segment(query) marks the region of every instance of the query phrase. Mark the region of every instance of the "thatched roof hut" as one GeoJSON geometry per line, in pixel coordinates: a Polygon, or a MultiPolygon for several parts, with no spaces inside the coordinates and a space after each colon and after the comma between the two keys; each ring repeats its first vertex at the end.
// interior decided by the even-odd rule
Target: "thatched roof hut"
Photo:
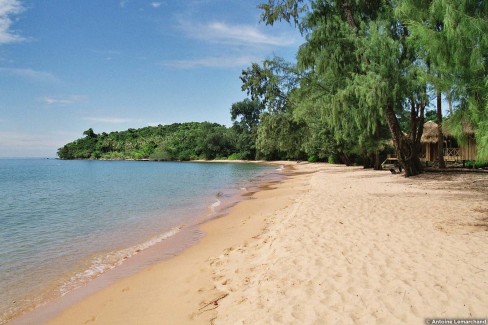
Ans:
{"type": "MultiPolygon", "coordinates": [[[[474,137],[474,131],[472,127],[469,123],[464,123],[461,125],[450,125],[449,120],[448,120],[443,123],[443,134],[444,160],[448,161],[452,160],[456,161],[465,160],[474,160],[476,156],[476,145],[474,137]],[[466,137],[465,141],[458,142],[454,136],[454,130],[460,130],[466,137]]],[[[422,148],[422,158],[428,161],[436,161],[438,154],[438,148],[437,144],[439,140],[438,135],[438,124],[432,121],[429,121],[424,124],[423,133],[421,138],[422,148]]]]}
{"type": "Polygon", "coordinates": [[[425,123],[423,127],[423,131],[421,139],[421,143],[437,143],[438,141],[438,124],[432,121],[429,121],[425,123]]]}
{"type": "MultiPolygon", "coordinates": [[[[438,143],[438,124],[432,121],[428,121],[424,123],[423,132],[421,139],[421,143],[438,143]]],[[[446,136],[451,137],[455,136],[453,131],[454,127],[448,120],[443,123],[443,135],[446,136]]],[[[474,131],[470,123],[465,122],[461,124],[462,133],[465,135],[470,136],[474,135],[474,131]]]]}

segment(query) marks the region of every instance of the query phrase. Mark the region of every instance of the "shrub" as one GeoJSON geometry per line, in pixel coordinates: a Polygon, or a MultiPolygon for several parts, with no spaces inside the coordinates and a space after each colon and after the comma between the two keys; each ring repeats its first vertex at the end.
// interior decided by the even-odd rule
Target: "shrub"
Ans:
{"type": "Polygon", "coordinates": [[[467,161],[465,164],[466,167],[471,168],[488,168],[488,161],[482,161],[479,160],[475,161],[467,161]]]}
{"type": "Polygon", "coordinates": [[[308,157],[308,162],[312,162],[310,163],[317,162],[319,160],[317,156],[316,155],[312,155],[308,157]]]}
{"type": "Polygon", "coordinates": [[[230,155],[226,158],[229,160],[240,160],[242,159],[242,155],[239,153],[234,153],[230,155]]]}

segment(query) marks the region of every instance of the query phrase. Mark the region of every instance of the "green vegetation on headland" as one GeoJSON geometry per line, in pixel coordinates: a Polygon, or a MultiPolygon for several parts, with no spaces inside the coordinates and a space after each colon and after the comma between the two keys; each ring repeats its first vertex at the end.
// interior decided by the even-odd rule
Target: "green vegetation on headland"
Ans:
{"type": "Polygon", "coordinates": [[[233,130],[221,125],[207,122],[201,123],[178,123],[170,125],[130,129],[126,131],[96,134],[91,128],[83,133],[86,136],[66,145],[58,150],[58,156],[62,159],[108,159],[112,160],[133,159],[137,160],[144,159],[163,161],[177,160],[210,159],[227,157],[235,152],[235,134],[233,130]]]}
{"type": "Polygon", "coordinates": [[[434,119],[438,126],[437,164],[444,167],[443,114],[442,101],[447,101],[449,108],[449,129],[459,143],[468,142],[466,129],[470,129],[476,141],[478,161],[488,160],[488,1],[429,0],[425,1],[269,0],[260,6],[263,21],[270,25],[282,20],[294,23],[304,36],[305,42],[299,47],[295,65],[277,57],[253,64],[241,72],[242,88],[250,97],[232,105],[231,114],[234,124],[231,128],[209,123],[185,123],[97,135],[88,129],[85,137],[63,147],[58,152],[60,159],[81,158],[183,160],[200,158],[209,159],[217,158],[327,160],[378,168],[386,153],[395,151],[406,177],[422,173],[421,155],[423,127],[426,119],[434,119]]]}

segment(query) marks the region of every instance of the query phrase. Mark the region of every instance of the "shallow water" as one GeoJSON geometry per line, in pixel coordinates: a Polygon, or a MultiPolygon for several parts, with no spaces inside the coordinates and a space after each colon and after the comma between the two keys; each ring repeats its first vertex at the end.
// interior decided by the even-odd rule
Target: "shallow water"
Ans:
{"type": "Polygon", "coordinates": [[[248,187],[275,168],[256,164],[148,162],[124,161],[70,161],[39,159],[0,159],[0,316],[0,323],[22,311],[45,301],[50,297],[62,295],[80,286],[143,250],[172,237],[186,227],[200,223],[216,214],[223,201],[248,187]]]}

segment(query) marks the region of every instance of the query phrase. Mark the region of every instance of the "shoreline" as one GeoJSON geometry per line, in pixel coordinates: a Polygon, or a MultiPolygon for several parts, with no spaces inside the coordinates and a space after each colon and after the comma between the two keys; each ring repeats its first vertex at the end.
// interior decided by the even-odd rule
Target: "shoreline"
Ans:
{"type": "Polygon", "coordinates": [[[96,292],[80,302],[66,309],[46,324],[165,324],[346,323],[354,324],[387,323],[421,323],[430,318],[486,318],[488,257],[488,178],[484,175],[466,174],[456,175],[428,174],[410,179],[388,173],[334,165],[283,162],[295,168],[282,183],[271,183],[231,208],[227,215],[202,224],[201,228],[206,234],[200,242],[172,258],[161,262],[96,292]]]}
{"type": "MultiPolygon", "coordinates": [[[[54,318],[48,319],[47,324],[85,323],[95,321],[107,324],[112,323],[129,323],[139,322],[145,324],[161,324],[160,320],[146,314],[148,308],[160,309],[162,305],[167,317],[163,322],[168,324],[193,323],[207,323],[213,316],[206,312],[200,312],[199,306],[209,295],[213,297],[216,293],[212,284],[212,274],[211,269],[205,266],[210,258],[216,254],[220,254],[226,248],[241,242],[259,234],[265,226],[264,220],[253,219],[253,223],[248,221],[256,214],[261,214],[266,211],[274,211],[277,207],[281,208],[283,201],[276,202],[276,193],[267,193],[286,182],[273,180],[262,184],[254,191],[248,193],[247,197],[232,206],[221,215],[202,223],[197,226],[204,234],[196,244],[188,247],[168,259],[163,260],[134,274],[119,280],[102,289],[96,291],[80,301],[64,309],[54,318]],[[94,320],[84,318],[85,310],[97,309],[102,305],[108,306],[94,320]],[[111,302],[116,300],[114,311],[107,305],[107,298],[111,302]],[[154,296],[152,308],[148,306],[147,296],[154,296]],[[199,288],[196,292],[188,292],[188,287],[199,288]],[[260,200],[266,199],[266,203],[255,204],[260,200]],[[148,275],[155,281],[147,282],[148,275]],[[120,307],[127,312],[120,314],[120,307]],[[126,301],[124,295],[131,296],[126,301]],[[133,315],[126,313],[132,309],[133,315]],[[102,321],[96,319],[108,317],[102,321]]],[[[278,162],[271,165],[292,165],[288,162],[278,162]]]]}
{"type": "MultiPolygon", "coordinates": [[[[57,290],[48,296],[48,300],[38,305],[30,307],[6,322],[9,324],[21,324],[44,323],[63,310],[85,299],[91,295],[113,284],[121,279],[129,277],[156,264],[180,254],[190,247],[198,244],[205,235],[201,228],[206,223],[225,216],[231,208],[241,201],[249,199],[249,195],[260,190],[263,185],[274,182],[278,179],[282,180],[285,176],[270,169],[262,175],[248,181],[246,188],[241,188],[241,192],[232,191],[223,197],[217,197],[217,201],[209,204],[206,211],[201,215],[195,216],[191,223],[178,226],[175,234],[142,250],[138,250],[134,255],[86,282],[82,285],[58,296],[57,290]]],[[[276,163],[252,162],[275,166],[276,163]]],[[[151,237],[144,241],[143,244],[155,238],[151,237]]],[[[76,276],[87,271],[82,270],[76,276]]],[[[123,249],[128,251],[133,246],[123,249]]],[[[231,161],[235,163],[242,163],[239,161],[231,161]]],[[[168,231],[173,232],[175,228],[168,231]]]]}

